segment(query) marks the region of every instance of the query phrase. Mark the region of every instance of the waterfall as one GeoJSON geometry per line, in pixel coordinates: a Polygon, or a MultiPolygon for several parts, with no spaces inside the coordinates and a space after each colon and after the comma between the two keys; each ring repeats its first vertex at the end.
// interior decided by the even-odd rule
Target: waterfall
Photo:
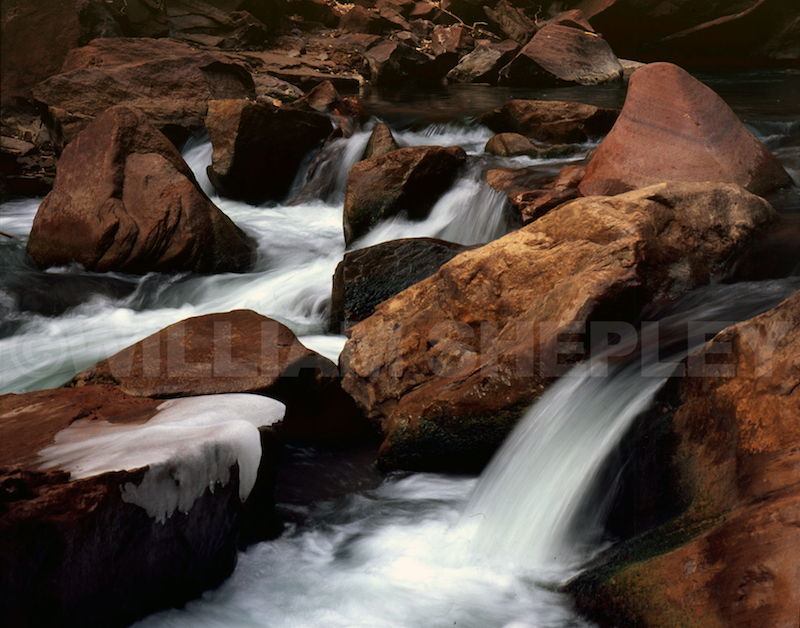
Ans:
{"type": "Polygon", "coordinates": [[[474,535],[469,549],[483,559],[523,565],[558,579],[563,578],[597,551],[606,513],[605,508],[613,495],[596,497],[590,494],[604,463],[635,420],[646,409],[683,357],[701,347],[709,336],[738,321],[749,318],[771,308],[800,288],[799,279],[713,286],[695,291],[675,304],[656,321],[643,321],[638,334],[631,325],[622,327],[620,342],[599,352],[555,383],[535,402],[484,471],[459,522],[474,535]],[[624,363],[609,368],[610,356],[629,356],[624,363]],[[588,509],[593,516],[579,518],[588,509]]]}

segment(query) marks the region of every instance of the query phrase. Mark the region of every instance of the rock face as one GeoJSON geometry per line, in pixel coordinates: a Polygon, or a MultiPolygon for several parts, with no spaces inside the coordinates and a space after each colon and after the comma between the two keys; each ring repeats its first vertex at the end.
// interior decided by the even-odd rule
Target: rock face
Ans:
{"type": "Polygon", "coordinates": [[[450,188],[461,166],[466,160],[466,153],[459,147],[424,146],[404,148],[358,162],[350,170],[346,190],[344,208],[344,225],[345,241],[348,246],[354,241],[367,233],[381,220],[405,211],[409,218],[417,220],[424,219],[440,196],[450,188]]]}
{"type": "Polygon", "coordinates": [[[673,467],[669,483],[680,488],[683,507],[678,517],[625,543],[593,569],[578,577],[571,586],[581,608],[604,625],[664,628],[675,626],[734,628],[761,624],[784,628],[797,626],[800,603],[800,363],[796,349],[800,340],[800,292],[772,310],[723,331],[688,361],[703,368],[704,376],[683,378],[679,383],[676,404],[663,420],[662,437],[654,443],[669,452],[673,467]]]}
{"type": "Polygon", "coordinates": [[[313,111],[279,107],[242,100],[223,100],[209,102],[206,124],[213,147],[212,163],[208,168],[208,176],[215,188],[224,196],[256,204],[272,199],[282,199],[288,192],[300,164],[307,153],[318,146],[331,134],[333,129],[331,121],[326,115],[313,111]]]}
{"type": "Polygon", "coordinates": [[[500,69],[507,65],[519,50],[519,45],[512,40],[496,43],[486,40],[478,40],[473,51],[461,57],[456,65],[447,73],[445,78],[448,83],[496,83],[500,69]]]}
{"type": "Polygon", "coordinates": [[[378,306],[374,315],[355,326],[340,358],[344,388],[386,436],[378,460],[385,468],[480,468],[533,399],[581,353],[559,348],[559,334],[580,332],[582,325],[595,320],[634,320],[641,305],[655,298],[669,298],[708,281],[710,275],[747,237],[776,214],[764,200],[729,184],[661,184],[617,197],[578,199],[561,206],[523,228],[478,249],[460,254],[430,277],[378,306]]]}
{"type": "Polygon", "coordinates": [[[81,386],[100,383],[117,385],[123,392],[134,397],[170,398],[227,393],[255,393],[279,399],[287,406],[285,430],[288,437],[342,440],[364,435],[366,426],[352,402],[340,387],[337,367],[327,359],[303,346],[290,329],[280,323],[249,310],[235,311],[190,318],[169,326],[75,376],[68,386],[81,386]]]}
{"type": "Polygon", "coordinates": [[[87,46],[71,51],[64,63],[61,73],[42,82],[33,89],[33,98],[47,107],[50,130],[56,145],[63,149],[93,119],[109,107],[123,105],[141,109],[153,123],[175,141],[184,141],[191,132],[202,127],[210,99],[256,97],[255,88],[250,72],[217,53],[200,52],[182,43],[166,39],[116,38],[94,40],[87,46]]]}
{"type": "Polygon", "coordinates": [[[608,43],[598,35],[574,28],[555,24],[549,24],[537,32],[512,61],[500,71],[499,80],[501,84],[516,86],[546,86],[564,84],[594,85],[622,80],[622,67],[608,43]]]}
{"type": "Polygon", "coordinates": [[[107,385],[0,396],[0,555],[4,560],[0,578],[0,600],[8,626],[123,626],[148,613],[185,602],[221,582],[232,570],[248,517],[262,531],[276,532],[272,496],[281,441],[278,431],[282,405],[265,397],[232,395],[167,402],[132,398],[107,385]]]}
{"type": "Polygon", "coordinates": [[[432,275],[444,264],[468,247],[432,238],[415,238],[391,241],[346,253],[343,260],[337,267],[333,281],[330,329],[336,333],[346,332],[355,324],[371,316],[377,305],[412,285],[432,275]]]}
{"type": "Polygon", "coordinates": [[[571,102],[512,99],[504,105],[481,116],[478,121],[497,133],[514,132],[542,142],[553,143],[575,143],[606,135],[611,129],[616,121],[620,111],[616,109],[602,108],[586,104],[571,102]]]}
{"type": "Polygon", "coordinates": [[[210,201],[197,184],[191,171],[173,145],[140,112],[124,107],[115,107],[100,116],[63,152],[53,190],[41,204],[34,221],[27,247],[28,253],[41,268],[78,262],[87,269],[99,272],[114,271],[143,274],[152,271],[167,272],[189,270],[202,273],[247,270],[254,258],[253,242],[210,201]]]}
{"type": "Polygon", "coordinates": [[[587,167],[587,173],[579,188],[582,195],[615,194],[667,180],[718,181],[738,184],[756,194],[763,194],[791,183],[790,177],[769,150],[749,131],[725,102],[712,90],[675,65],[666,63],[654,63],[641,68],[632,75],[624,107],[618,121],[598,148],[587,167]]]}

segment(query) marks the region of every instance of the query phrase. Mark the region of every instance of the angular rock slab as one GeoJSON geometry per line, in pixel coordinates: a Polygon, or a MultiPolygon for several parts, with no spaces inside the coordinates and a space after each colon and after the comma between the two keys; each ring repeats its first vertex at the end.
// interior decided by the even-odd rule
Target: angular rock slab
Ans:
{"type": "Polygon", "coordinates": [[[0,578],[0,603],[8,626],[124,626],[146,614],[187,601],[216,586],[231,573],[246,526],[276,534],[273,506],[274,479],[282,441],[277,431],[283,412],[282,404],[256,395],[229,395],[164,402],[130,397],[111,386],[89,386],[78,389],[49,390],[0,396],[0,578]]]}
{"type": "Polygon", "coordinates": [[[748,237],[776,215],[767,202],[733,185],[673,183],[656,186],[611,198],[589,197],[566,203],[517,231],[477,249],[461,253],[432,276],[378,306],[374,315],[354,327],[341,355],[342,386],[386,436],[378,462],[386,468],[432,469],[441,468],[479,469],[485,463],[527,407],[551,381],[582,356],[582,351],[560,351],[560,334],[573,333],[594,320],[633,321],[643,305],[653,299],[668,299],[709,281],[712,272],[748,237]]]}
{"type": "Polygon", "coordinates": [[[587,174],[579,188],[583,195],[611,195],[669,180],[700,181],[717,181],[737,184],[754,193],[761,195],[791,183],[791,179],[774,155],[746,128],[733,111],[714,91],[677,66],[667,63],[653,63],[636,70],[631,77],[627,97],[618,121],[597,149],[587,167],[587,174]]]}
{"type": "Polygon", "coordinates": [[[313,149],[319,146],[333,131],[332,121],[320,112],[280,107],[243,100],[221,100],[209,102],[206,124],[213,147],[212,163],[207,169],[209,178],[220,195],[258,205],[270,199],[282,199],[288,192],[303,158],[313,149]]]}
{"type": "Polygon", "coordinates": [[[552,86],[562,84],[594,85],[622,80],[623,69],[612,49],[604,39],[595,33],[556,24],[549,24],[538,31],[511,62],[500,71],[499,83],[514,86],[552,86]]]}
{"type": "Polygon", "coordinates": [[[78,262],[88,270],[100,272],[115,271],[139,274],[188,270],[201,273],[244,271],[252,265],[255,257],[255,243],[211,202],[198,185],[191,170],[172,143],[152,125],[140,111],[121,106],[109,109],[92,122],[65,150],[60,161],[53,191],[44,199],[36,215],[26,249],[37,264],[42,268],[78,262]]]}
{"type": "Polygon", "coordinates": [[[797,625],[800,600],[800,360],[796,349],[800,343],[800,292],[762,315],[725,329],[697,353],[689,357],[686,367],[698,369],[693,377],[683,378],[678,385],[678,398],[661,431],[669,435],[649,445],[669,450],[674,469],[671,484],[683,490],[683,507],[676,518],[625,543],[570,584],[580,608],[594,618],[615,624],[665,628],[678,625],[724,628],[762,625],[789,628],[797,625]]]}
{"type": "Polygon", "coordinates": [[[307,438],[339,441],[362,437],[367,431],[358,411],[340,386],[337,367],[329,360],[302,345],[291,330],[280,323],[249,310],[237,310],[189,318],[169,326],[76,375],[67,385],[80,387],[88,384],[107,383],[116,385],[125,393],[135,397],[169,398],[226,393],[255,393],[279,399],[287,406],[285,432],[289,438],[307,438]]]}
{"type": "Polygon", "coordinates": [[[450,188],[460,168],[466,162],[466,153],[459,147],[418,146],[398,149],[383,155],[363,160],[351,167],[345,193],[344,214],[344,229],[346,246],[368,233],[380,220],[405,212],[412,220],[421,220],[426,217],[440,196],[450,188]]]}

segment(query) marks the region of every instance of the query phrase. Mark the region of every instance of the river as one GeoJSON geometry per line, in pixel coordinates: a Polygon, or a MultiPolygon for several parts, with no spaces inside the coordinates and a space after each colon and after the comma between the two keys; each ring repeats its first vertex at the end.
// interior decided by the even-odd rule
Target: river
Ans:
{"type": "MultiPolygon", "coordinates": [[[[341,449],[288,447],[277,489],[278,509],[286,523],[280,538],[253,546],[241,553],[235,573],[220,587],[181,609],[167,610],[140,621],[139,627],[439,627],[568,628],[592,625],[574,614],[569,599],[556,589],[609,540],[602,533],[602,505],[598,502],[595,519],[576,528],[577,513],[598,496],[586,493],[604,458],[641,409],[645,409],[666,375],[642,377],[640,363],[609,378],[591,377],[589,363],[564,379],[536,403],[482,477],[441,474],[378,473],[372,447],[341,449]],[[581,425],[601,413],[591,437],[581,425]],[[604,393],[615,403],[598,401],[604,393]]],[[[584,157],[594,144],[580,145],[572,157],[551,161],[486,156],[482,149],[492,132],[473,123],[474,117],[514,97],[578,100],[606,106],[622,106],[623,86],[522,91],[474,86],[435,90],[426,94],[378,93],[363,95],[367,110],[375,115],[364,131],[331,147],[324,181],[299,173],[288,202],[255,207],[216,197],[204,173],[212,152],[206,138],[192,138],[183,154],[214,203],[260,243],[257,266],[247,274],[95,275],[73,266],[39,271],[25,258],[24,246],[39,200],[8,200],[0,207],[0,229],[19,239],[0,238],[0,392],[19,392],[59,386],[79,371],[158,330],[191,316],[246,307],[287,324],[307,346],[336,361],[346,338],[326,333],[332,274],[343,255],[342,208],[347,169],[358,159],[377,118],[389,123],[401,145],[461,145],[471,158],[459,179],[422,223],[395,218],[380,225],[352,248],[403,237],[429,236],[466,244],[483,243],[505,234],[504,200],[480,180],[488,167],[535,165],[550,173],[584,157]]],[[[718,92],[783,162],[797,186],[769,198],[782,214],[800,213],[800,74],[778,70],[696,73],[718,92]]],[[[796,280],[715,286],[688,299],[680,315],[732,322],[769,308],[800,287],[796,280]]]]}

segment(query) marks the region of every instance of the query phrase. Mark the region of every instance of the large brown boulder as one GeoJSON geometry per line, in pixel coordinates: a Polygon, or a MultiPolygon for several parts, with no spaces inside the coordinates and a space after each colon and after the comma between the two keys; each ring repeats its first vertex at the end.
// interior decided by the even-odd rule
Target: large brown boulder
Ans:
{"type": "Polygon", "coordinates": [[[259,205],[268,199],[282,199],[288,192],[304,157],[331,135],[333,128],[330,118],[320,112],[251,102],[247,100],[221,100],[209,102],[206,126],[213,146],[212,163],[207,168],[209,179],[221,195],[259,205]]]}
{"type": "Polygon", "coordinates": [[[718,181],[738,184],[756,194],[762,194],[791,183],[791,179],[775,157],[744,125],[726,103],[711,89],[677,66],[667,63],[653,63],[636,70],[631,79],[624,107],[618,121],[598,148],[587,167],[587,173],[579,188],[583,195],[614,194],[668,180],[703,181],[718,181]]]}
{"type": "Polygon", "coordinates": [[[33,90],[34,98],[47,107],[47,118],[54,141],[62,149],[93,119],[108,108],[117,105],[127,105],[142,110],[154,124],[176,142],[185,140],[191,132],[203,126],[208,100],[228,98],[256,98],[254,83],[249,71],[220,54],[199,51],[183,43],[165,39],[127,38],[96,39],[87,46],[73,50],[66,58],[61,73],[38,84],[33,90]]]}
{"type": "Polygon", "coordinates": [[[226,393],[255,393],[281,400],[287,407],[285,431],[290,438],[315,438],[341,441],[364,435],[367,426],[347,395],[341,391],[337,367],[329,360],[302,345],[291,330],[282,324],[249,310],[235,311],[189,318],[169,326],[76,375],[67,385],[78,386],[100,383],[114,384],[127,394],[136,397],[169,398],[226,393]]]}
{"type": "Polygon", "coordinates": [[[420,220],[426,217],[440,196],[450,188],[460,168],[466,162],[466,153],[459,147],[422,146],[403,148],[358,162],[349,171],[344,204],[344,225],[345,241],[348,246],[354,241],[367,233],[381,220],[405,212],[410,219],[420,220]]]}
{"type": "MultiPolygon", "coordinates": [[[[677,399],[663,413],[648,445],[666,450],[673,470],[668,482],[678,489],[682,508],[677,517],[624,543],[570,585],[581,609],[602,625],[668,628],[677,625],[708,628],[732,628],[760,625],[788,628],[797,627],[800,604],[800,360],[797,349],[800,344],[800,292],[772,310],[723,331],[688,361],[688,370],[694,365],[695,373],[677,383],[677,399]]],[[[658,502],[652,510],[666,506],[658,502]]]]}
{"type": "Polygon", "coordinates": [[[151,124],[141,112],[125,107],[114,107],[100,115],[63,153],[52,192],[44,199],[36,215],[26,249],[40,268],[79,262],[88,270],[100,272],[115,271],[142,274],[153,271],[166,272],[190,270],[203,273],[246,270],[254,261],[255,249],[253,241],[213,204],[199,187],[192,172],[172,143],[151,124]]]}
{"type": "Polygon", "coordinates": [[[622,80],[623,69],[618,59],[606,41],[596,34],[567,26],[549,24],[538,31],[511,62],[500,71],[499,82],[504,85],[537,87],[570,84],[593,85],[622,80]]]}
{"type": "Polygon", "coordinates": [[[369,317],[379,304],[410,286],[432,275],[445,263],[468,247],[432,238],[411,238],[391,241],[345,253],[344,259],[337,267],[334,275],[331,307],[330,328],[336,333],[345,332],[357,323],[369,317]]]}
{"type": "Polygon", "coordinates": [[[536,22],[527,15],[524,10],[514,5],[507,0],[500,0],[495,7],[488,5],[483,7],[490,24],[498,30],[505,36],[521,45],[527,44],[538,29],[536,22]]]}
{"type": "Polygon", "coordinates": [[[78,389],[49,390],[0,396],[0,598],[5,626],[126,626],[143,615],[185,602],[220,584],[233,570],[238,550],[246,535],[258,529],[260,538],[277,533],[273,492],[282,443],[280,433],[281,403],[253,395],[231,395],[167,402],[131,398],[112,386],[89,386],[78,389]]]}
{"type": "Polygon", "coordinates": [[[508,40],[496,43],[489,40],[478,40],[473,51],[461,57],[455,67],[448,71],[445,77],[446,83],[496,83],[501,68],[507,65],[519,50],[519,45],[512,40],[508,40]]]}
{"type": "Polygon", "coordinates": [[[379,461],[386,468],[480,468],[519,418],[522,412],[569,363],[581,358],[582,350],[567,350],[565,333],[580,333],[586,324],[596,320],[633,320],[643,304],[653,299],[671,298],[709,280],[711,273],[746,239],[776,214],[766,201],[730,184],[670,183],[609,198],[589,197],[566,203],[523,228],[478,249],[461,253],[432,276],[378,306],[374,315],[354,327],[340,358],[344,388],[385,435],[379,461]]]}
{"type": "Polygon", "coordinates": [[[499,108],[483,114],[478,121],[497,133],[514,132],[539,141],[550,143],[575,143],[606,135],[611,129],[619,116],[620,110],[574,102],[512,99],[499,108]]]}

